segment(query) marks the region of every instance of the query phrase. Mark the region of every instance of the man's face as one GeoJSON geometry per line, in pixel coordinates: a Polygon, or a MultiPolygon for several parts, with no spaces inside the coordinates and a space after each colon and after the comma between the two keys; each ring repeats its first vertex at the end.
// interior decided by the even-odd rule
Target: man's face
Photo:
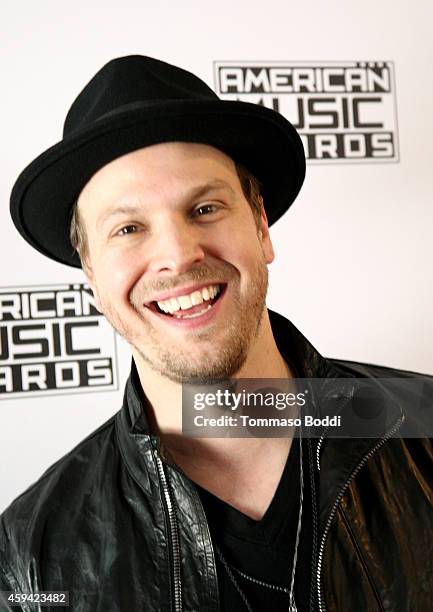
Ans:
{"type": "Polygon", "coordinates": [[[99,308],[118,332],[132,345],[147,365],[175,382],[188,382],[233,376],[242,366],[259,331],[264,310],[268,279],[267,266],[274,258],[264,211],[258,228],[251,209],[244,196],[233,161],[219,150],[206,145],[179,143],[168,143],[148,147],[116,159],[96,173],[82,191],[78,203],[80,215],[87,234],[88,252],[85,269],[99,308]]]}

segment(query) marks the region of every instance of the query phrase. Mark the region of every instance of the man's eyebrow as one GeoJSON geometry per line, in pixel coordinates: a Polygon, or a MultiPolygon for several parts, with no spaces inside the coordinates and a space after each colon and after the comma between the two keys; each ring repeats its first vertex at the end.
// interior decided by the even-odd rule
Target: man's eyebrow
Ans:
{"type": "Polygon", "coordinates": [[[197,187],[193,188],[185,194],[185,199],[191,200],[196,199],[202,197],[212,190],[220,189],[224,188],[231,192],[232,195],[235,195],[235,192],[231,185],[225,181],[221,179],[216,179],[197,187]]]}
{"type": "Polygon", "coordinates": [[[123,206],[119,205],[115,205],[107,209],[97,220],[96,226],[99,230],[103,225],[106,222],[112,217],[116,215],[132,215],[136,214],[141,210],[136,206],[131,205],[123,206]]]}
{"type": "MultiPolygon", "coordinates": [[[[225,189],[229,191],[231,195],[235,195],[235,192],[231,185],[225,181],[220,179],[216,179],[192,188],[184,193],[181,197],[182,201],[187,202],[198,199],[217,189],[225,189]]],[[[131,204],[126,205],[115,205],[104,211],[97,221],[97,227],[101,228],[104,223],[110,218],[117,215],[133,215],[138,214],[143,211],[141,207],[131,204]]]]}

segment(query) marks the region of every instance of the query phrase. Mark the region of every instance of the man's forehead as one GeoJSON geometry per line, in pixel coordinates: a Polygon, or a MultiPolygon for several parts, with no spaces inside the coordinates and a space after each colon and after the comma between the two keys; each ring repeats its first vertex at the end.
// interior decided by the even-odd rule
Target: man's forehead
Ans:
{"type": "Polygon", "coordinates": [[[232,188],[233,178],[237,177],[236,169],[233,160],[221,151],[210,146],[193,143],[163,143],[137,150],[122,156],[105,165],[95,173],[84,187],[78,198],[79,204],[95,195],[102,197],[104,201],[118,200],[124,197],[129,200],[137,192],[148,190],[162,191],[173,185],[176,189],[185,190],[195,190],[225,187],[232,188]]]}

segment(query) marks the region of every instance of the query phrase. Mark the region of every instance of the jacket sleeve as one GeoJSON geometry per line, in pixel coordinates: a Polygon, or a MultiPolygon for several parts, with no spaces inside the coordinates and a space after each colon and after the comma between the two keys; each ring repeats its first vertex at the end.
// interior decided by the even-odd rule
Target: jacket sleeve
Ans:
{"type": "Polygon", "coordinates": [[[6,551],[8,547],[8,541],[4,524],[2,517],[0,515],[0,608],[1,612],[34,612],[34,609],[30,608],[28,604],[24,603],[19,605],[15,604],[12,606],[8,600],[5,592],[13,592],[15,593],[28,592],[28,589],[24,589],[19,583],[11,567],[13,559],[8,559],[9,556],[6,551]]]}
{"type": "Polygon", "coordinates": [[[2,554],[0,552],[0,610],[3,612],[19,612],[20,610],[23,612],[30,612],[30,608],[26,604],[22,605],[13,604],[13,608],[11,604],[7,599],[7,592],[20,592],[16,585],[11,584],[9,572],[7,568],[2,554]]]}

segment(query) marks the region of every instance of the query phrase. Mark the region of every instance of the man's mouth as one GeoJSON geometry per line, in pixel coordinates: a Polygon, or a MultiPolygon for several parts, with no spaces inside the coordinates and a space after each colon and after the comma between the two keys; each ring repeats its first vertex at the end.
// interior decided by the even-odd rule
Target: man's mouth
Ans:
{"type": "Polygon", "coordinates": [[[223,284],[212,284],[182,295],[165,300],[149,302],[148,306],[151,310],[165,316],[172,317],[179,319],[186,319],[199,317],[212,308],[212,306],[220,299],[227,285],[223,284]]]}

